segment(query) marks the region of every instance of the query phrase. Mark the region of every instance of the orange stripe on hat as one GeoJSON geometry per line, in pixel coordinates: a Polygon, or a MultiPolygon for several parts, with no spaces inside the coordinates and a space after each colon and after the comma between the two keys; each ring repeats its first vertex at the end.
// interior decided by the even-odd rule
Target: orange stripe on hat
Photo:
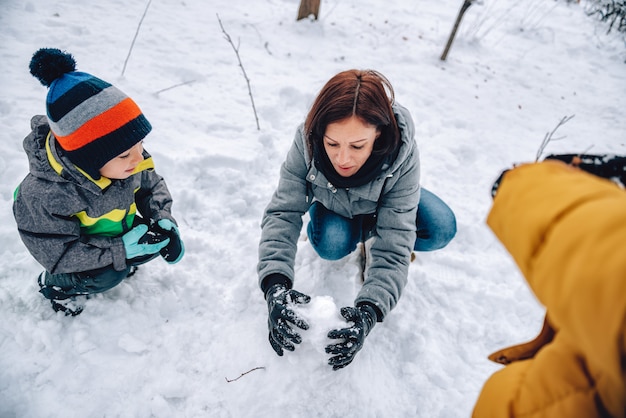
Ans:
{"type": "Polygon", "coordinates": [[[66,151],[72,151],[80,148],[94,141],[103,136],[112,132],[141,115],[141,111],[134,101],[130,98],[126,98],[113,107],[93,118],[89,120],[79,128],[69,135],[65,136],[59,136],[55,133],[56,139],[66,151]]]}

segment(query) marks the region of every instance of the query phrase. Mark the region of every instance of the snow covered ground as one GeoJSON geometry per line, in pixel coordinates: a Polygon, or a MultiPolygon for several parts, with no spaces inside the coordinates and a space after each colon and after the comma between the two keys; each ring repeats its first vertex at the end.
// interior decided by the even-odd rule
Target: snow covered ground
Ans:
{"type": "Polygon", "coordinates": [[[468,417],[484,380],[499,367],[485,358],[496,349],[534,337],[541,327],[543,313],[513,262],[486,226],[492,180],[513,163],[534,160],[542,139],[565,116],[576,115],[559,130],[545,152],[626,153],[626,48],[618,36],[585,14],[586,2],[568,4],[565,0],[487,0],[468,9],[446,62],[439,60],[462,1],[323,0],[319,20],[296,21],[298,0],[233,1],[163,0],[151,2],[129,58],[128,53],[148,1],[0,0],[0,139],[3,146],[0,161],[0,417],[443,417],[468,417]],[[420,255],[410,268],[409,283],[397,308],[373,330],[351,366],[333,373],[323,349],[326,331],[338,324],[338,308],[351,304],[358,289],[356,253],[336,262],[322,261],[304,239],[298,245],[296,289],[312,296],[312,302],[301,311],[313,325],[296,351],[277,358],[267,341],[267,311],[255,273],[261,214],[277,183],[279,167],[316,93],[333,74],[349,68],[373,68],[385,74],[395,86],[397,100],[413,112],[421,154],[423,185],[446,200],[458,216],[458,236],[445,250],[420,255]],[[28,170],[21,144],[33,114],[43,114],[46,91],[27,71],[31,55],[40,47],[56,47],[74,54],[79,68],[115,84],[138,103],[155,128],[144,142],[175,198],[174,210],[188,251],[177,266],[155,261],[113,290],[89,300],[83,313],[74,319],[54,312],[38,291],[35,279],[41,269],[21,244],[11,212],[13,191],[28,170]],[[219,20],[236,45],[250,82],[260,125],[258,130],[242,70],[220,27],[219,20]]]}

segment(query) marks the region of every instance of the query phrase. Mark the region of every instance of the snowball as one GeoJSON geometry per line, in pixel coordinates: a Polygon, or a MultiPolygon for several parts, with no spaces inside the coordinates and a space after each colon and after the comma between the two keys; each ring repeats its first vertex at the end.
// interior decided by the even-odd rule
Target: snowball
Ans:
{"type": "Polygon", "coordinates": [[[331,296],[314,296],[308,304],[296,305],[291,308],[308,323],[310,327],[308,330],[298,330],[303,340],[297,350],[303,350],[310,348],[327,356],[325,352],[325,346],[338,341],[329,339],[327,335],[330,330],[344,328],[350,325],[341,317],[339,309],[331,296]]]}

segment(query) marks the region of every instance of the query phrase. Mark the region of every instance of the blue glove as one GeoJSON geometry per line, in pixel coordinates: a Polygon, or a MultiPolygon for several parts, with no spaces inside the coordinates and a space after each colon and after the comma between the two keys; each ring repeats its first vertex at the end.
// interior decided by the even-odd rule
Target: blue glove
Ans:
{"type": "Polygon", "coordinates": [[[148,231],[148,226],[144,224],[140,224],[132,229],[122,236],[122,239],[126,253],[126,259],[134,259],[140,257],[157,253],[171,242],[169,237],[163,240],[156,242],[149,240],[146,243],[144,237],[148,231]]]}
{"type": "Polygon", "coordinates": [[[184,245],[180,237],[179,231],[176,225],[170,220],[165,218],[158,221],[156,229],[157,229],[159,233],[169,237],[170,241],[165,247],[160,250],[161,255],[169,264],[175,264],[181,260],[185,252],[184,245]]]}

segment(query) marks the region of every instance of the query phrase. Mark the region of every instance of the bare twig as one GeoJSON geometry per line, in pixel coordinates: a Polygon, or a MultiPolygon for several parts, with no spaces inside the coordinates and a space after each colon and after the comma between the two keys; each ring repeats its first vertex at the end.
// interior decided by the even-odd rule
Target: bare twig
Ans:
{"type": "Polygon", "coordinates": [[[152,0],[149,0],[147,4],[142,17],[140,20],[139,24],[138,24],[136,32],[130,46],[128,54],[124,63],[121,75],[123,76],[130,56],[139,32],[143,21],[147,13],[147,12],[152,0]]]}
{"type": "Polygon", "coordinates": [[[238,47],[235,46],[229,34],[225,30],[223,25],[219,17],[219,14],[216,13],[218,21],[226,40],[227,40],[233,49],[235,53],[244,76],[246,82],[256,122],[257,129],[260,130],[259,120],[257,114],[253,97],[250,84],[250,81],[247,75],[239,54],[238,47]]]}
{"type": "Polygon", "coordinates": [[[579,157],[588,153],[595,145],[596,144],[591,144],[593,145],[588,146],[585,150],[578,154],[579,157]]]}
{"type": "Polygon", "coordinates": [[[231,380],[225,377],[225,379],[228,383],[233,382],[239,379],[245,375],[251,373],[252,371],[259,370],[263,370],[266,368],[264,367],[256,367],[246,372],[242,373],[241,374],[240,376],[236,378],[231,380]]]}
{"type": "Polygon", "coordinates": [[[166,88],[159,90],[154,93],[155,95],[159,95],[161,93],[175,88],[189,84],[193,83],[197,80],[189,80],[166,88]]]}
{"type": "Polygon", "coordinates": [[[564,137],[557,138],[553,138],[554,133],[556,132],[559,127],[563,125],[574,117],[574,115],[568,116],[563,117],[552,131],[546,134],[537,152],[535,162],[537,162],[543,153],[546,147],[550,141],[554,140],[558,140],[564,138],[564,137]]]}

